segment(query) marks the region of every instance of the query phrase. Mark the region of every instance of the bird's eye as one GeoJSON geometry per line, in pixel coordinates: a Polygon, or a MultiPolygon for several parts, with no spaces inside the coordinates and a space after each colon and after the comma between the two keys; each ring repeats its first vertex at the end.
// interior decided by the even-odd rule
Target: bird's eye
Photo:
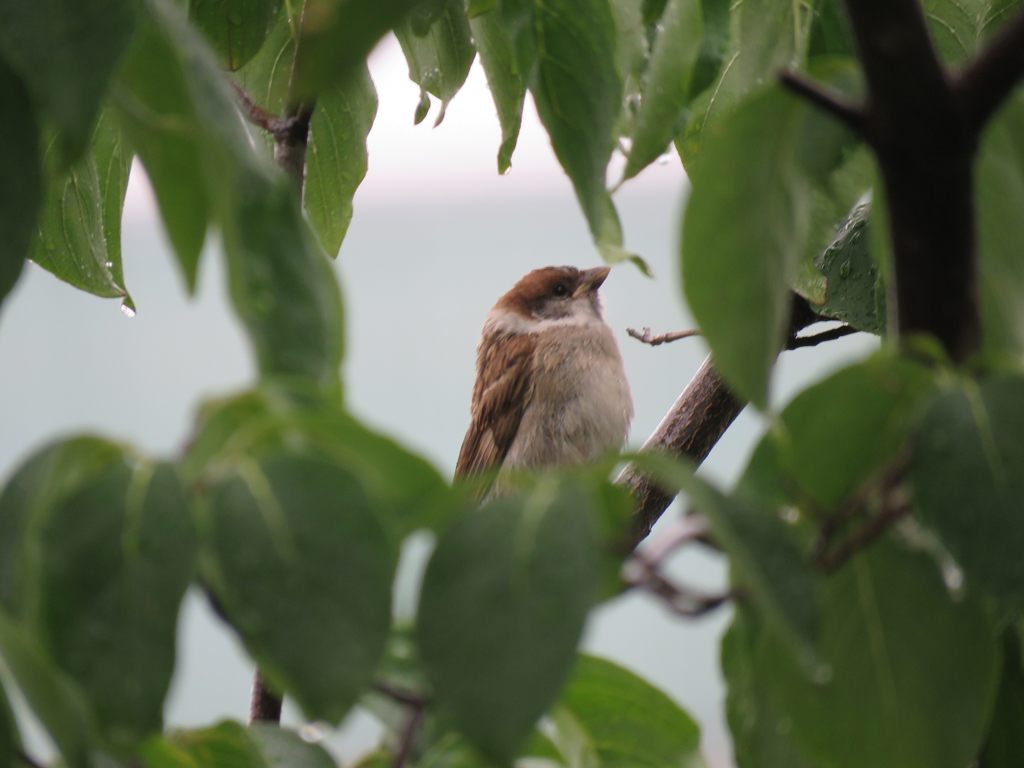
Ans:
{"type": "Polygon", "coordinates": [[[568,289],[565,283],[559,282],[555,284],[553,290],[553,294],[557,297],[565,297],[568,293],[568,289]]]}

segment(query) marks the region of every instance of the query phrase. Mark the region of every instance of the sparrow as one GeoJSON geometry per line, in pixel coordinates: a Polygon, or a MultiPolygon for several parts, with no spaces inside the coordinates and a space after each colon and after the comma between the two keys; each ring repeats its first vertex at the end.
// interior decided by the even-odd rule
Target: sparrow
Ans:
{"type": "Polygon", "coordinates": [[[541,268],[528,273],[495,303],[485,321],[477,351],[476,376],[471,401],[471,420],[457,460],[455,478],[477,475],[493,469],[535,470],[584,463],[623,446],[633,414],[633,405],[622,359],[611,329],[602,318],[598,291],[610,272],[607,266],[581,270],[569,266],[541,268]]]}

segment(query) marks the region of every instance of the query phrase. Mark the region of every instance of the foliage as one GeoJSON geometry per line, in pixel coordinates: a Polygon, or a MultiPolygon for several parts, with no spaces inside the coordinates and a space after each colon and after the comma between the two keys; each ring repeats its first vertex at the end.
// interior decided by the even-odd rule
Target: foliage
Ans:
{"type": "MultiPolygon", "coordinates": [[[[891,220],[870,152],[856,133],[779,87],[780,66],[811,74],[846,99],[865,92],[847,19],[839,0],[190,0],[0,0],[0,94],[10,117],[0,124],[0,161],[11,183],[0,190],[0,302],[14,286],[26,258],[84,291],[133,306],[121,265],[120,218],[133,159],[147,172],[185,287],[195,291],[202,246],[212,234],[222,241],[231,302],[254,352],[258,379],[249,391],[204,404],[185,455],[155,458],[97,436],[68,437],[38,451],[9,477],[0,497],[0,662],[71,768],[136,765],[324,768],[334,759],[285,730],[232,723],[163,734],[162,709],[175,658],[175,625],[183,593],[192,584],[205,590],[269,681],[313,717],[336,723],[361,702],[386,726],[385,749],[366,756],[360,766],[389,765],[412,708],[424,718],[406,763],[423,767],[524,764],[663,768],[699,764],[697,724],[661,691],[623,668],[576,652],[588,615],[619,591],[630,499],[607,480],[610,464],[525,479],[520,490],[472,510],[472,489],[449,485],[426,460],[360,423],[343,405],[343,301],[330,259],[340,248],[367,165],[366,138],[376,115],[376,94],[364,60],[383,35],[396,35],[421,93],[416,122],[440,99],[439,123],[479,54],[500,121],[499,172],[512,164],[525,98],[532,97],[600,253],[610,262],[631,259],[607,177],[613,154],[624,154],[622,185],[675,146],[693,184],[683,211],[680,266],[684,295],[731,390],[769,413],[770,426],[734,490],[719,488],[665,456],[637,459],[664,487],[685,493],[729,561],[738,608],[721,652],[729,721],[740,766],[947,766],[1019,764],[1022,684],[1024,393],[1024,276],[1019,219],[1024,200],[1024,96],[1018,91],[987,127],[977,157],[978,284],[983,333],[978,356],[956,369],[926,340],[902,340],[893,324],[891,220]],[[817,314],[884,337],[882,350],[802,392],[777,414],[770,412],[773,362],[791,334],[792,290],[817,314]],[[267,151],[284,139],[247,133],[241,118],[253,105],[287,124],[312,107],[302,193],[267,151]],[[401,543],[424,529],[437,541],[423,580],[414,628],[392,625],[391,594],[401,543]],[[903,518],[867,550],[857,536],[889,515],[903,518]],[[233,83],[254,103],[240,105],[233,83]]],[[[936,48],[949,65],[963,66],[1021,7],[1016,0],[925,1],[936,48]]],[[[12,763],[21,737],[0,689],[0,766],[12,763]]]]}

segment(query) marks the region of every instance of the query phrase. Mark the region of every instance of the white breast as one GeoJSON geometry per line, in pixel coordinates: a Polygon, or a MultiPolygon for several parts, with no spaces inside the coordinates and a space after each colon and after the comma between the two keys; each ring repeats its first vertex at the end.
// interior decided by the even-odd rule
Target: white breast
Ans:
{"type": "Polygon", "coordinates": [[[595,318],[589,322],[554,323],[539,331],[532,396],[512,445],[504,461],[506,467],[533,469],[582,463],[621,448],[626,439],[633,414],[633,405],[620,354],[611,331],[601,320],[595,318]]]}

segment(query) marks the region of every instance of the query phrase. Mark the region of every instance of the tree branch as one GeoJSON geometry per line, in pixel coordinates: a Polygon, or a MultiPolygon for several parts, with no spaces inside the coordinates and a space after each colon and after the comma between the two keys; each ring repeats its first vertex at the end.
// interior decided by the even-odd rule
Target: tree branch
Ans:
{"type": "Polygon", "coordinates": [[[864,114],[862,108],[848,101],[839,94],[833,92],[822,85],[805,77],[796,71],[787,69],[782,71],[778,76],[783,86],[833,116],[860,135],[864,133],[864,114]]]}
{"type": "Polygon", "coordinates": [[[977,298],[975,259],[972,163],[977,134],[934,51],[918,0],[845,0],[869,90],[865,108],[864,135],[878,157],[889,211],[898,336],[921,333],[936,337],[954,361],[963,361],[978,349],[980,341],[980,316],[977,298]]]}
{"type": "Polygon", "coordinates": [[[984,50],[975,57],[964,69],[955,83],[955,89],[966,111],[969,124],[976,133],[980,133],[985,124],[1024,76],[1024,12],[1021,12],[997,32],[984,50]]]}
{"type": "Polygon", "coordinates": [[[843,325],[838,327],[829,329],[818,333],[806,336],[793,335],[787,343],[786,350],[792,350],[816,346],[823,343],[841,338],[859,332],[858,329],[848,325],[843,325]]]}
{"type": "MultiPolygon", "coordinates": [[[[683,457],[696,464],[700,464],[746,405],[732,394],[713,366],[710,355],[704,361],[694,376],[642,447],[641,451],[660,451],[683,457]]],[[[651,479],[630,466],[623,471],[616,481],[629,490],[635,501],[632,534],[628,543],[630,552],[647,536],[656,521],[671,503],[676,495],[662,489],[651,479]]],[[[817,316],[805,300],[793,293],[790,330],[791,338],[804,328],[824,318],[817,316]]]]}
{"type": "Polygon", "coordinates": [[[282,697],[270,689],[259,670],[255,674],[251,694],[249,719],[251,723],[258,722],[280,722],[283,703],[282,697]]]}

